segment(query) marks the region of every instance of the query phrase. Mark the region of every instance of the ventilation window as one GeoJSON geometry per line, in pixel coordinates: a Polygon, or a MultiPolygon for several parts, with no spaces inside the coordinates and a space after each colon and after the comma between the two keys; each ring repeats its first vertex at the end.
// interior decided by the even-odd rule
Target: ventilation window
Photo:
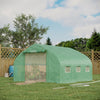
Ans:
{"type": "Polygon", "coordinates": [[[89,72],[90,71],[89,66],[86,66],[85,71],[85,72],[89,72]]]}
{"type": "Polygon", "coordinates": [[[70,66],[66,66],[65,71],[66,73],[70,73],[71,71],[71,70],[70,66]]]}
{"type": "Polygon", "coordinates": [[[79,66],[77,67],[76,68],[76,72],[80,72],[81,71],[81,67],[79,66]]]}

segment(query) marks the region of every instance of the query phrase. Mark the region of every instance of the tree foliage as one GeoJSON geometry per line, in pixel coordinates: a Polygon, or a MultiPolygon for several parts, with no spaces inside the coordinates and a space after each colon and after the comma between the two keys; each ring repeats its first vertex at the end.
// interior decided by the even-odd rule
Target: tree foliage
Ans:
{"type": "Polygon", "coordinates": [[[98,31],[97,33],[95,29],[94,32],[92,34],[91,38],[87,39],[88,38],[78,38],[73,40],[67,41],[63,41],[58,44],[57,45],[57,46],[68,47],[75,49],[79,51],[85,51],[93,49],[99,51],[100,51],[100,34],[98,31]]]}
{"type": "Polygon", "coordinates": [[[64,43],[64,41],[58,44],[57,46],[68,47],[75,49],[79,51],[85,51],[86,49],[86,44],[88,40],[87,38],[78,38],[76,39],[68,41],[65,41],[64,43]]]}
{"type": "Polygon", "coordinates": [[[44,28],[43,26],[38,27],[38,25],[39,24],[35,23],[35,18],[32,16],[31,15],[27,16],[25,14],[21,14],[21,15],[16,17],[14,21],[14,25],[15,31],[13,31],[12,35],[11,33],[12,38],[13,39],[11,39],[14,45],[14,47],[19,47],[19,45],[22,49],[23,48],[27,46],[30,46],[31,45],[37,41],[39,41],[46,32],[47,32],[48,28],[44,28]]]}
{"type": "Polygon", "coordinates": [[[2,28],[0,28],[0,43],[2,46],[6,46],[6,47],[10,46],[9,41],[9,35],[11,32],[9,28],[9,25],[7,25],[2,28]]]}
{"type": "MultiPolygon", "coordinates": [[[[38,41],[42,38],[45,33],[46,35],[46,33],[48,29],[48,27],[46,27],[46,28],[42,26],[38,26],[38,25],[39,24],[35,23],[35,19],[32,15],[28,15],[28,16],[24,14],[20,14],[22,15],[17,16],[13,22],[14,22],[14,29],[9,31],[8,32],[9,28],[9,26],[6,33],[6,34],[10,34],[8,36],[9,41],[12,42],[13,46],[14,47],[19,48],[17,47],[24,48],[33,44],[38,41]]],[[[6,27],[2,28],[5,29],[0,33],[3,33],[6,29],[8,27],[4,28],[6,27]]]]}
{"type": "Polygon", "coordinates": [[[96,32],[96,30],[93,31],[95,32],[93,32],[91,37],[87,43],[87,47],[90,49],[93,49],[98,51],[99,50],[100,52],[100,33],[96,32]]]}
{"type": "Polygon", "coordinates": [[[51,39],[48,37],[46,43],[48,45],[52,45],[51,39]]]}

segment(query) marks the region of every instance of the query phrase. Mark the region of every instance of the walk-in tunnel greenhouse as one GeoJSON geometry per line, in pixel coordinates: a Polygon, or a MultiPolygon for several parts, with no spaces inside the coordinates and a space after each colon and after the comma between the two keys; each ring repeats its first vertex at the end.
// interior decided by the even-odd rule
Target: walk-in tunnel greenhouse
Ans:
{"type": "Polygon", "coordinates": [[[83,54],[73,49],[64,47],[51,46],[38,44],[34,44],[22,52],[16,59],[14,63],[14,81],[38,81],[39,79],[40,83],[42,81],[48,82],[63,83],[69,83],[81,81],[88,81],[92,80],[92,64],[89,58],[83,54]]]}

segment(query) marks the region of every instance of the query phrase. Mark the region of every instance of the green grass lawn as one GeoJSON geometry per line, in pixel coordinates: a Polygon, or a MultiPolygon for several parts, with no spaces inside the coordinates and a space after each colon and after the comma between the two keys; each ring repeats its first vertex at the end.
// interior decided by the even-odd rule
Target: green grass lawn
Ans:
{"type": "MultiPolygon", "coordinates": [[[[75,87],[70,86],[70,84],[64,84],[48,83],[35,83],[27,85],[17,85],[12,83],[14,83],[12,78],[8,78],[0,77],[0,100],[100,100],[100,82],[96,83],[90,84],[90,86],[86,87],[77,87],[73,86],[75,87]],[[64,87],[66,88],[58,89],[54,89],[52,88],[56,88],[59,87],[64,87]]],[[[100,75],[94,75],[93,78],[93,80],[100,80],[100,75]]]]}

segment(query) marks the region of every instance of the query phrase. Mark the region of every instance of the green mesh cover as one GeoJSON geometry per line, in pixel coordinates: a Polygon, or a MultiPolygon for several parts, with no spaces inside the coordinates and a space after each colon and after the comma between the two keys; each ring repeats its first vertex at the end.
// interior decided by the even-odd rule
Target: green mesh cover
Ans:
{"type": "MultiPolygon", "coordinates": [[[[28,77],[31,76],[25,77],[28,75],[26,75],[28,68],[27,69],[26,66],[30,66],[29,69],[33,69],[31,71],[31,75],[33,74],[35,70],[41,71],[38,69],[44,68],[47,71],[44,71],[44,78],[41,78],[41,79],[45,79],[46,76],[46,82],[66,83],[68,83],[82,81],[88,81],[92,80],[92,64],[89,58],[83,54],[77,51],[70,48],[68,48],[52,46],[38,44],[34,44],[22,52],[16,59],[14,63],[14,81],[24,81],[29,80],[29,79],[28,77]],[[70,67],[69,72],[66,72],[66,67],[68,66],[70,67]],[[77,68],[78,67],[79,72],[76,72],[77,68]],[[40,64],[41,66],[41,68],[39,68],[40,64]],[[28,55],[28,58],[25,57],[28,55]],[[87,69],[88,67],[88,71],[86,71],[87,69]],[[44,67],[42,67],[42,66],[46,66],[44,67]],[[39,55],[36,55],[37,54],[39,55]]],[[[34,76],[38,77],[42,76],[41,74],[37,75],[37,74],[34,76]]],[[[39,78],[35,78],[36,79],[40,79],[39,78]]],[[[35,77],[32,77],[31,80],[33,78],[35,77]]]]}

